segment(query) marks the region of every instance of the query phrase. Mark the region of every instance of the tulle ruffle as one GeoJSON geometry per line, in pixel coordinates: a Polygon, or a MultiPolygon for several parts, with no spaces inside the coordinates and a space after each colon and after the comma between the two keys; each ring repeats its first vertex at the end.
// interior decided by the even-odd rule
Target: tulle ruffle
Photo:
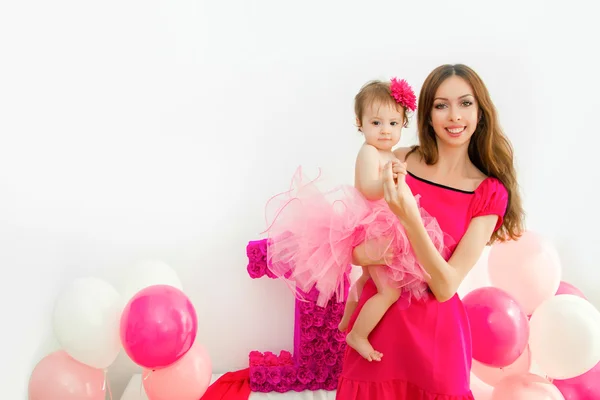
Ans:
{"type": "MultiPolygon", "coordinates": [[[[268,241],[267,264],[272,273],[295,287],[298,298],[316,288],[319,293],[317,305],[325,305],[333,295],[339,301],[345,301],[346,285],[344,275],[350,271],[353,248],[365,241],[367,257],[373,260],[374,264],[383,259],[385,264],[382,268],[390,285],[403,290],[403,298],[408,293],[410,297],[419,299],[428,295],[427,274],[417,260],[404,229],[397,216],[393,214],[384,200],[369,201],[355,188],[349,185],[341,185],[329,190],[321,190],[318,186],[319,178],[309,181],[303,175],[299,167],[293,177],[290,189],[271,198],[267,204],[266,211],[268,241]],[[389,249],[393,255],[392,259],[385,258],[389,249]]],[[[421,216],[426,229],[436,248],[442,255],[449,250],[444,241],[445,236],[435,219],[420,207],[421,216]]]]}

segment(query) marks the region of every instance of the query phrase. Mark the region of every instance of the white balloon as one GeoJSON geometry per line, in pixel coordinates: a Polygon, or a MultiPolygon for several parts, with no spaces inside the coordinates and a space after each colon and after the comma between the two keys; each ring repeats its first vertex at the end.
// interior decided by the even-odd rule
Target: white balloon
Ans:
{"type": "Polygon", "coordinates": [[[104,369],[111,365],[117,357],[122,346],[120,339],[120,319],[122,308],[120,295],[112,285],[98,278],[89,277],[76,279],[60,294],[55,303],[53,314],[53,327],[57,340],[65,351],[72,357],[82,363],[95,368],[104,369]]]}
{"type": "Polygon", "coordinates": [[[121,293],[125,304],[137,293],[144,288],[155,285],[169,285],[183,291],[182,284],[176,272],[170,266],[163,262],[158,260],[143,260],[136,263],[126,270],[121,293]]]}
{"type": "Polygon", "coordinates": [[[532,358],[539,367],[549,377],[555,379],[569,379],[583,374],[600,362],[600,313],[590,302],[575,295],[566,294],[555,296],[543,302],[533,313],[530,320],[530,347],[532,358]]]}

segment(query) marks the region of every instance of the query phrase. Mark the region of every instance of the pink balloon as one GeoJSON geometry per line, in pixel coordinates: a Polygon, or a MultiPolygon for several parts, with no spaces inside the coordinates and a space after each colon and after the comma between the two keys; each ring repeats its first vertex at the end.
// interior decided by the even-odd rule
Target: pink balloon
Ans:
{"type": "Polygon", "coordinates": [[[540,236],[527,230],[519,240],[498,243],[491,247],[488,262],[489,277],[492,285],[504,290],[516,299],[527,315],[531,315],[536,308],[544,301],[554,296],[560,284],[562,269],[559,257],[554,247],[540,236]]]}
{"type": "Polygon", "coordinates": [[[105,400],[105,376],[103,370],[94,368],[81,363],[72,358],[64,351],[58,351],[50,354],[43,358],[36,366],[33,371],[29,381],[29,400],[105,400]]]}
{"type": "Polygon", "coordinates": [[[197,315],[191,302],[182,291],[169,285],[154,285],[143,289],[133,296],[124,309],[122,314],[120,331],[122,344],[126,352],[135,363],[145,368],[156,369],[167,367],[183,357],[190,349],[196,337],[197,329],[197,315]]]}
{"type": "Polygon", "coordinates": [[[583,292],[576,287],[569,283],[564,281],[560,281],[559,287],[555,295],[568,294],[570,294],[575,295],[587,300],[583,292]]]}
{"type": "Polygon", "coordinates": [[[483,382],[473,374],[471,374],[470,387],[472,393],[475,400],[491,400],[492,390],[493,392],[493,387],[483,382]]]}
{"type": "Polygon", "coordinates": [[[553,383],[560,391],[566,400],[596,400],[600,399],[600,362],[597,365],[587,372],[577,377],[565,380],[554,380],[553,383]]]}
{"type": "Polygon", "coordinates": [[[507,377],[498,383],[495,387],[492,394],[492,400],[565,400],[558,388],[547,380],[535,374],[527,373],[526,374],[512,375],[507,377]]]}
{"type": "Polygon", "coordinates": [[[531,353],[529,347],[527,346],[524,351],[515,362],[508,366],[500,368],[496,367],[492,367],[479,362],[473,359],[472,368],[472,373],[482,381],[491,386],[494,386],[504,378],[510,375],[517,374],[521,374],[529,372],[531,367],[531,353]]]}
{"type": "Polygon", "coordinates": [[[482,287],[474,290],[466,295],[463,300],[470,324],[472,336],[473,358],[482,363],[492,367],[505,367],[514,363],[525,350],[529,337],[529,320],[515,299],[503,290],[493,287],[482,287]]]}
{"type": "Polygon", "coordinates": [[[168,367],[156,371],[144,370],[144,377],[143,384],[147,395],[150,400],[197,400],[201,398],[209,386],[212,375],[212,366],[210,356],[204,347],[196,340],[194,344],[191,348],[180,360],[168,367]]]}

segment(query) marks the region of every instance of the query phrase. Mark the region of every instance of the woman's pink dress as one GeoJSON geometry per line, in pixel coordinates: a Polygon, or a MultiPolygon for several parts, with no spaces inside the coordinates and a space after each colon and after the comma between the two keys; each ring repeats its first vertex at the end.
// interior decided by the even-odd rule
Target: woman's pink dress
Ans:
{"type": "MultiPolygon", "coordinates": [[[[345,355],[343,369],[338,386],[336,399],[343,400],[458,400],[474,399],[470,390],[471,348],[471,338],[468,318],[459,296],[455,294],[450,300],[441,303],[431,296],[425,300],[413,301],[408,308],[395,305],[390,308],[368,338],[374,348],[383,353],[382,362],[369,362],[348,346],[345,355]]],[[[498,215],[496,229],[500,227],[507,207],[508,195],[504,186],[496,178],[486,178],[474,192],[463,191],[436,184],[410,174],[405,178],[414,195],[420,195],[420,205],[437,219],[443,231],[458,243],[466,231],[472,218],[485,215],[498,215]]],[[[351,328],[363,304],[377,292],[375,286],[370,279],[365,286],[357,308],[350,323],[351,328]]]]}

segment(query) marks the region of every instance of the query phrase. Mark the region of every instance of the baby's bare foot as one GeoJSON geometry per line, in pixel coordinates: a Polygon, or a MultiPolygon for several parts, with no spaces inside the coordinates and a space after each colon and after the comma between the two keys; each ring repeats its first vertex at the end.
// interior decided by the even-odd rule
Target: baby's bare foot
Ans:
{"type": "Polygon", "coordinates": [[[355,350],[362,356],[369,361],[381,361],[383,354],[375,350],[370,343],[367,338],[362,337],[358,336],[355,332],[351,331],[346,336],[346,340],[347,344],[355,350]]]}
{"type": "Polygon", "coordinates": [[[342,318],[342,319],[338,326],[339,331],[344,332],[347,330],[349,323],[350,322],[345,319],[346,318],[342,318]]]}

